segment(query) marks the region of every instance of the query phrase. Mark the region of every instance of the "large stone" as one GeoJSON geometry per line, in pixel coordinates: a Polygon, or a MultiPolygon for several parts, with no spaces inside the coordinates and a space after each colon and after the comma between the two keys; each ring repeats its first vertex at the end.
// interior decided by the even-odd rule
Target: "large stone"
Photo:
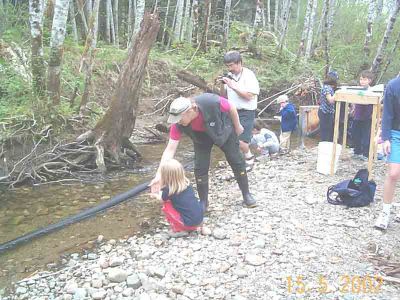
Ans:
{"type": "Polygon", "coordinates": [[[120,256],[113,256],[115,257],[111,257],[109,261],[109,265],[110,267],[114,267],[122,265],[124,261],[124,257],[120,256]]]}
{"type": "Polygon", "coordinates": [[[266,261],[267,260],[263,257],[255,254],[247,254],[245,257],[245,261],[249,264],[254,266],[258,266],[263,265],[266,261]]]}
{"type": "Polygon", "coordinates": [[[126,280],[128,276],[128,272],[124,270],[119,268],[114,268],[116,269],[111,269],[108,274],[108,280],[110,280],[110,282],[114,282],[118,283],[122,282],[126,280]]]}
{"type": "Polygon", "coordinates": [[[129,276],[128,276],[126,280],[127,286],[135,289],[139,288],[142,284],[141,285],[141,281],[138,275],[134,274],[129,276]]]}

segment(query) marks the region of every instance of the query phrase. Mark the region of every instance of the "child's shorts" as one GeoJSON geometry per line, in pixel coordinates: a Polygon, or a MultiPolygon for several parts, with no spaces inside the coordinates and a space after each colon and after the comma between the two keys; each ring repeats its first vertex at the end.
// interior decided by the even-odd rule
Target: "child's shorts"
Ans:
{"type": "Polygon", "coordinates": [[[173,206],[171,201],[167,200],[166,202],[165,200],[162,209],[165,215],[167,220],[170,224],[171,228],[173,232],[188,231],[193,231],[197,230],[199,226],[188,226],[184,225],[182,218],[180,214],[173,206]]]}
{"type": "Polygon", "coordinates": [[[391,130],[391,140],[390,138],[391,146],[391,150],[389,156],[388,154],[387,162],[390,163],[396,163],[400,164],[400,131],[396,130],[391,130]]]}

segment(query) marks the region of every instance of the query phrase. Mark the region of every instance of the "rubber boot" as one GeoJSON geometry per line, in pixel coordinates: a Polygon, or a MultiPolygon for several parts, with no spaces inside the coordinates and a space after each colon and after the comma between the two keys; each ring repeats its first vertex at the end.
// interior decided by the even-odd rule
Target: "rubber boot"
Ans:
{"type": "Polygon", "coordinates": [[[209,188],[208,181],[208,176],[203,176],[196,178],[196,184],[199,197],[200,200],[203,204],[204,212],[208,211],[209,202],[208,201],[208,192],[209,188]]]}
{"type": "Polygon", "coordinates": [[[238,183],[238,184],[243,196],[243,204],[249,208],[257,206],[256,201],[252,195],[250,194],[249,189],[248,179],[246,171],[241,171],[239,172],[235,172],[235,177],[238,183]]]}

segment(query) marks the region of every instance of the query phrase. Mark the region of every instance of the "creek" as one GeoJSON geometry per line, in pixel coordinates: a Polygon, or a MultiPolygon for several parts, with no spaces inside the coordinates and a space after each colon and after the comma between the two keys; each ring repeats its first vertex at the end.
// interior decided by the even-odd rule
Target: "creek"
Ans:
{"type": "MultiPolygon", "coordinates": [[[[11,282],[17,281],[42,269],[54,271],[67,261],[69,256],[73,253],[88,253],[95,252],[97,238],[101,235],[107,240],[112,239],[122,239],[134,235],[150,232],[162,225],[161,206],[159,202],[149,197],[145,192],[136,197],[91,218],[66,227],[61,230],[33,240],[0,255],[0,289],[9,286],[11,282]]],[[[134,172],[118,174],[107,180],[95,184],[43,185],[35,187],[23,187],[12,191],[8,191],[0,195],[0,243],[4,243],[34,230],[57,222],[69,216],[74,215],[87,208],[95,206],[115,196],[151,179],[155,172],[165,144],[153,144],[151,145],[142,145],[138,147],[143,156],[134,172]]],[[[190,141],[185,138],[180,144],[176,158],[182,162],[190,162],[193,157],[193,149],[190,141]]],[[[214,146],[212,157],[211,168],[215,168],[217,162],[225,157],[218,148],[214,146]]],[[[297,135],[292,140],[292,148],[297,147],[301,142],[297,135]]],[[[306,146],[315,145],[315,140],[305,138],[306,146]]]]}

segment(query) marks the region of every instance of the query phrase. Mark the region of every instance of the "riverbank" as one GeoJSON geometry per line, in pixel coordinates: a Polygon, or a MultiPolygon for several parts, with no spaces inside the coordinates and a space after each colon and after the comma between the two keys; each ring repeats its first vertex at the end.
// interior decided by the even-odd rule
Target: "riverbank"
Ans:
{"type": "Polygon", "coordinates": [[[205,224],[211,229],[209,235],[193,234],[186,238],[168,239],[167,224],[152,233],[120,240],[104,240],[100,235],[98,249],[92,252],[72,254],[65,263],[65,267],[54,273],[40,272],[14,285],[12,294],[1,299],[226,299],[400,299],[400,285],[380,280],[384,266],[373,263],[387,261],[400,262],[400,223],[393,222],[386,233],[375,230],[372,226],[381,206],[382,191],[384,175],[384,162],[377,162],[374,168],[374,178],[378,184],[375,203],[368,207],[351,209],[328,204],[325,197],[328,186],[353,176],[365,163],[344,157],[336,175],[331,177],[316,173],[316,149],[308,150],[296,150],[287,156],[282,156],[275,160],[257,164],[249,175],[252,191],[258,199],[259,206],[253,209],[247,209],[240,206],[241,196],[235,181],[225,181],[228,170],[223,163],[211,178],[211,211],[205,224]]]}

